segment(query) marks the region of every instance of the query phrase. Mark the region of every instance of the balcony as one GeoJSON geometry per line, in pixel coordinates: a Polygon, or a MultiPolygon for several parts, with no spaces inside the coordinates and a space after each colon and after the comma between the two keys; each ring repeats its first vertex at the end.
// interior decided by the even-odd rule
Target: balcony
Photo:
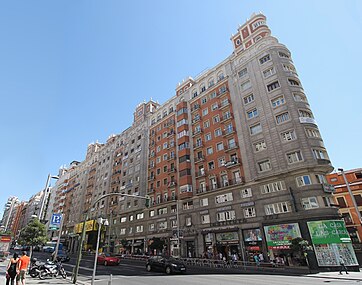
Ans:
{"type": "Polygon", "coordinates": [[[168,171],[168,173],[172,173],[176,172],[176,168],[174,167],[175,168],[170,168],[166,171],[168,171]]]}
{"type": "Polygon", "coordinates": [[[223,166],[228,167],[226,168],[231,168],[235,166],[239,165],[239,162],[237,157],[233,157],[230,161],[224,162],[223,166]]]}
{"type": "Polygon", "coordinates": [[[233,118],[233,115],[230,113],[226,113],[228,114],[223,115],[221,119],[221,122],[224,122],[233,118]]]}
{"type": "Polygon", "coordinates": [[[195,162],[201,162],[205,160],[205,158],[202,154],[201,156],[198,156],[194,157],[195,162]]]}
{"type": "Polygon", "coordinates": [[[201,128],[196,130],[192,133],[192,137],[194,137],[194,136],[202,134],[203,130],[201,128]]]}
{"type": "Polygon", "coordinates": [[[299,117],[299,119],[300,123],[304,124],[305,123],[317,125],[316,120],[314,118],[306,117],[299,117]]]}
{"type": "Polygon", "coordinates": [[[171,188],[176,187],[176,184],[178,184],[174,181],[172,181],[168,183],[168,187],[171,188]]]}
{"type": "Polygon", "coordinates": [[[203,143],[201,141],[200,143],[196,143],[194,147],[194,149],[202,148],[203,147],[203,143]]]}
{"type": "Polygon", "coordinates": [[[226,146],[225,147],[225,151],[227,152],[238,148],[238,144],[235,142],[233,143],[231,143],[226,146]]]}
{"type": "Polygon", "coordinates": [[[221,109],[222,109],[230,105],[230,101],[228,99],[226,100],[221,101],[220,108],[221,109]]]}
{"type": "Polygon", "coordinates": [[[206,175],[206,171],[203,169],[200,170],[195,173],[196,178],[203,177],[206,175]]]}
{"type": "Polygon", "coordinates": [[[223,131],[223,136],[225,137],[234,133],[235,132],[234,128],[228,128],[223,131]]]}

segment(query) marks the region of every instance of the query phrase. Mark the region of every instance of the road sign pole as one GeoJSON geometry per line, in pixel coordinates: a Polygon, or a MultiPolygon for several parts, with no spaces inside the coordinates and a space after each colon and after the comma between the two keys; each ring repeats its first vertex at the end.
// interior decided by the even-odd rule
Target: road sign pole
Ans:
{"type": "Polygon", "coordinates": [[[61,221],[59,231],[58,237],[56,245],[55,252],[53,259],[55,261],[57,257],[59,248],[60,241],[61,235],[63,224],[64,218],[64,214],[61,214],[61,221]]]}

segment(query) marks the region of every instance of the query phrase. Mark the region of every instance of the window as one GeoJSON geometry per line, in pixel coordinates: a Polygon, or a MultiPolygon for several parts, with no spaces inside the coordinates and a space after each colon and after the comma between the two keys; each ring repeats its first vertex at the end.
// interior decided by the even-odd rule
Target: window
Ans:
{"type": "Polygon", "coordinates": [[[276,82],[273,82],[267,85],[267,89],[269,93],[270,92],[280,87],[280,85],[278,81],[274,81],[276,82]]]}
{"type": "Polygon", "coordinates": [[[340,208],[346,208],[347,206],[346,202],[344,198],[345,197],[337,197],[336,199],[338,204],[340,208]]]}
{"type": "Polygon", "coordinates": [[[220,195],[219,195],[215,197],[215,203],[218,204],[224,203],[226,202],[233,201],[233,197],[232,193],[228,193],[220,195]]]}
{"type": "Polygon", "coordinates": [[[357,204],[357,206],[362,206],[362,196],[359,194],[355,195],[353,195],[357,204]]]}
{"type": "Polygon", "coordinates": [[[223,143],[221,142],[219,143],[217,143],[216,146],[216,150],[219,151],[223,150],[224,148],[223,143]]]}
{"type": "Polygon", "coordinates": [[[303,110],[299,110],[299,116],[301,117],[314,118],[313,114],[309,111],[303,110]]]}
{"type": "Polygon", "coordinates": [[[289,84],[292,86],[300,86],[300,83],[297,81],[292,79],[288,79],[289,84]]]}
{"type": "Polygon", "coordinates": [[[190,217],[186,217],[185,221],[185,225],[187,226],[191,226],[192,224],[192,218],[190,217]]]}
{"type": "Polygon", "coordinates": [[[303,207],[303,208],[307,210],[308,209],[319,208],[319,205],[316,197],[306,197],[308,198],[303,198],[301,199],[301,203],[303,207]]]}
{"type": "Polygon", "coordinates": [[[276,73],[275,69],[276,68],[272,67],[270,68],[269,68],[263,71],[263,74],[264,78],[267,78],[276,73]]]}
{"type": "Polygon", "coordinates": [[[307,185],[311,185],[312,183],[309,175],[302,175],[304,176],[300,176],[296,177],[297,186],[300,187],[307,185]]]}
{"type": "Polygon", "coordinates": [[[213,153],[213,149],[214,148],[210,147],[206,149],[208,150],[206,151],[208,155],[211,155],[213,153]]]}
{"type": "Polygon", "coordinates": [[[136,215],[136,218],[137,220],[145,218],[144,217],[144,213],[140,213],[136,215]]]}
{"type": "Polygon", "coordinates": [[[250,119],[258,116],[258,110],[255,108],[247,112],[247,118],[250,119]]]}
{"type": "Polygon", "coordinates": [[[155,210],[150,210],[149,215],[151,217],[153,217],[155,214],[155,210]]]}
{"type": "Polygon", "coordinates": [[[285,102],[284,96],[281,96],[277,97],[271,100],[272,105],[274,108],[284,104],[285,102]]]}
{"type": "Polygon", "coordinates": [[[185,119],[183,119],[177,122],[177,127],[179,127],[185,124],[188,124],[188,121],[185,119]]]}
{"type": "Polygon", "coordinates": [[[120,231],[120,235],[125,235],[126,233],[126,228],[121,228],[120,231]]]}
{"type": "Polygon", "coordinates": [[[284,58],[285,58],[289,59],[290,57],[287,53],[283,52],[279,52],[278,55],[279,53],[279,57],[284,58]]]}
{"type": "Polygon", "coordinates": [[[278,181],[270,183],[260,186],[261,192],[262,194],[266,194],[286,190],[286,188],[283,182],[284,181],[278,181]]]}
{"type": "Polygon", "coordinates": [[[298,162],[303,161],[303,159],[302,155],[300,151],[296,151],[294,152],[288,153],[287,156],[287,160],[289,164],[295,163],[298,162]]]}
{"type": "Polygon", "coordinates": [[[163,221],[159,223],[158,226],[158,227],[160,230],[167,229],[167,221],[163,221]]]}
{"type": "Polygon", "coordinates": [[[214,103],[213,105],[212,103],[211,110],[214,111],[218,109],[218,103],[214,103]]]}
{"type": "Polygon", "coordinates": [[[291,141],[296,139],[296,135],[294,130],[291,130],[281,133],[281,137],[283,141],[291,141]]]}
{"type": "Polygon", "coordinates": [[[208,161],[208,166],[209,170],[211,170],[215,168],[214,161],[210,161],[209,163],[208,161]]]}
{"type": "Polygon", "coordinates": [[[289,120],[290,119],[289,114],[288,112],[284,112],[284,113],[277,115],[276,118],[277,124],[280,124],[284,122],[289,120]]]}
{"type": "Polygon", "coordinates": [[[205,141],[210,141],[212,138],[211,133],[209,133],[205,135],[205,141]]]}
{"type": "Polygon", "coordinates": [[[266,161],[258,162],[258,170],[261,172],[267,171],[271,169],[271,165],[270,160],[264,160],[266,161]]]}
{"type": "Polygon", "coordinates": [[[269,204],[264,206],[266,215],[271,215],[275,214],[286,213],[291,211],[290,207],[288,204],[288,202],[281,202],[279,203],[269,204]]]}
{"type": "Polygon", "coordinates": [[[200,199],[200,206],[203,207],[208,206],[208,198],[202,198],[204,199],[200,199]]]}
{"type": "Polygon", "coordinates": [[[143,232],[143,225],[138,225],[140,226],[136,226],[136,232],[138,233],[143,232]]]}
{"type": "Polygon", "coordinates": [[[210,222],[210,218],[209,214],[205,214],[207,215],[201,215],[201,224],[209,224],[210,222]]]}
{"type": "Polygon", "coordinates": [[[265,21],[263,20],[259,20],[261,21],[258,21],[254,23],[253,24],[253,28],[255,29],[260,26],[263,25],[265,25],[265,21]]]}
{"type": "Polygon", "coordinates": [[[241,91],[244,91],[250,88],[251,87],[251,83],[249,79],[248,81],[245,82],[240,85],[241,91]]]}
{"type": "Polygon", "coordinates": [[[305,95],[301,93],[293,93],[293,97],[295,101],[299,102],[303,102],[308,103],[307,99],[305,95]]]}
{"type": "Polygon", "coordinates": [[[149,224],[149,231],[154,231],[155,229],[155,224],[149,224]]]}
{"type": "Polygon", "coordinates": [[[264,64],[266,62],[270,61],[271,59],[269,54],[266,55],[259,59],[260,64],[264,64]]]}
{"type": "Polygon", "coordinates": [[[208,119],[207,121],[204,122],[203,125],[205,129],[209,127],[210,127],[210,123],[208,119]]]}
{"type": "Polygon", "coordinates": [[[247,207],[249,208],[245,208],[244,211],[244,217],[247,218],[256,217],[256,214],[255,207],[247,207]]]}
{"type": "Polygon", "coordinates": [[[230,123],[226,125],[225,128],[225,134],[229,134],[233,132],[234,130],[233,131],[233,127],[232,123],[230,123]]]}
{"type": "Polygon", "coordinates": [[[315,159],[328,159],[328,157],[326,151],[321,149],[312,149],[312,152],[315,159]]]}
{"type": "Polygon", "coordinates": [[[120,222],[122,223],[127,221],[127,218],[125,217],[121,217],[120,222]]]}
{"type": "Polygon", "coordinates": [[[264,140],[259,142],[258,142],[254,144],[254,149],[257,153],[258,152],[266,149],[266,144],[264,140]]]}
{"type": "Polygon", "coordinates": [[[218,212],[217,215],[217,220],[218,222],[230,220],[235,220],[236,218],[235,211],[226,211],[224,212],[218,212]]]}
{"type": "Polygon", "coordinates": [[[215,137],[221,136],[222,134],[222,132],[220,128],[216,129],[214,133],[215,137]]]}
{"type": "Polygon", "coordinates": [[[318,182],[318,183],[323,184],[328,184],[328,182],[325,176],[320,174],[316,174],[315,176],[318,182]]]}
{"type": "Polygon", "coordinates": [[[186,210],[193,209],[193,201],[187,201],[189,202],[184,202],[183,205],[183,210],[186,210]]]}
{"type": "Polygon", "coordinates": [[[241,192],[241,198],[245,198],[252,197],[252,192],[251,188],[245,188],[247,189],[242,189],[241,192]]]}
{"type": "Polygon", "coordinates": [[[292,73],[296,74],[296,70],[294,66],[290,64],[283,64],[283,69],[288,72],[292,72],[292,73]]]}
{"type": "Polygon", "coordinates": [[[205,104],[207,101],[207,97],[206,96],[201,99],[201,104],[205,104]]]}
{"type": "Polygon", "coordinates": [[[217,96],[216,92],[215,91],[210,94],[210,99],[216,98],[217,96]]]}
{"type": "Polygon", "coordinates": [[[259,122],[258,124],[251,126],[250,127],[250,134],[253,135],[261,132],[262,130],[261,124],[259,122]]]}
{"type": "Polygon", "coordinates": [[[215,123],[219,123],[220,122],[220,118],[219,115],[217,115],[213,117],[213,121],[214,125],[215,123]]]}
{"type": "Polygon", "coordinates": [[[307,128],[305,129],[307,137],[312,138],[321,138],[321,136],[319,130],[314,128],[307,128]]]}
{"type": "Polygon", "coordinates": [[[205,116],[208,114],[208,108],[206,108],[202,110],[202,115],[205,116]]]}
{"type": "Polygon", "coordinates": [[[246,68],[242,69],[242,70],[238,72],[239,78],[241,78],[245,76],[248,72],[247,73],[247,68],[246,68]]]}
{"type": "Polygon", "coordinates": [[[245,105],[246,105],[254,101],[254,95],[252,94],[249,95],[244,97],[243,100],[245,105]]]}

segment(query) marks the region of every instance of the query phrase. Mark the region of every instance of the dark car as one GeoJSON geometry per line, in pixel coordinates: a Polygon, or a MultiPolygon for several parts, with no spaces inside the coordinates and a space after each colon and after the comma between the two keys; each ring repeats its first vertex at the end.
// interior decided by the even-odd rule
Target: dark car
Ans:
{"type": "Polygon", "coordinates": [[[184,273],[186,272],[186,268],[183,262],[172,257],[158,256],[153,256],[148,259],[146,265],[146,270],[149,271],[155,270],[156,271],[162,271],[167,273],[165,274],[178,273],[184,273]]]}

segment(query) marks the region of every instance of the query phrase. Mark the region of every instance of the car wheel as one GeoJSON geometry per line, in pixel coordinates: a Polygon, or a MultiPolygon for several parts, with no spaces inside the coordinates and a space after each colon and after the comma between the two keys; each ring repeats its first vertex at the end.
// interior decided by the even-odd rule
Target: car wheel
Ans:
{"type": "Polygon", "coordinates": [[[146,269],[148,272],[152,271],[152,268],[150,264],[147,264],[146,269]]]}
{"type": "Polygon", "coordinates": [[[104,263],[104,266],[106,266],[108,265],[107,261],[104,261],[103,265],[104,263]]]}
{"type": "Polygon", "coordinates": [[[167,266],[165,270],[166,274],[171,274],[172,272],[171,267],[167,266]]]}

